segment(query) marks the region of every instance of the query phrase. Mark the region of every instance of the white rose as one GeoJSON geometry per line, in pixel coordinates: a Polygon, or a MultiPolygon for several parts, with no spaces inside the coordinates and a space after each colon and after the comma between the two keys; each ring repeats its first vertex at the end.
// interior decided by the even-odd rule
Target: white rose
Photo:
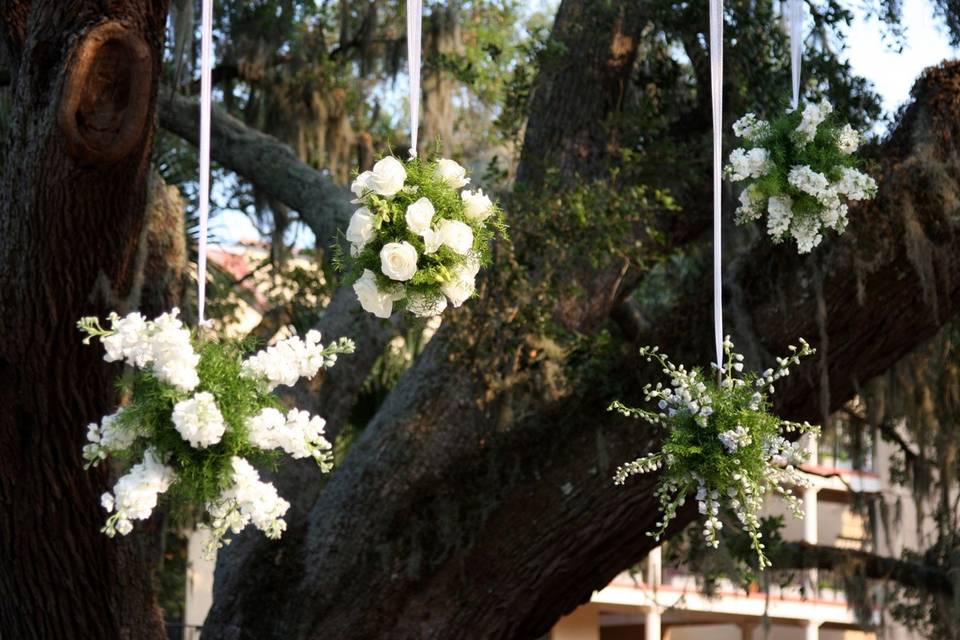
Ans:
{"type": "Polygon", "coordinates": [[[463,167],[453,160],[447,159],[439,159],[435,173],[436,176],[455,189],[459,189],[469,183],[469,179],[465,177],[466,171],[463,167]]]}
{"type": "Polygon", "coordinates": [[[426,197],[422,197],[415,202],[407,207],[405,218],[408,228],[414,233],[418,235],[424,235],[426,231],[430,230],[432,221],[435,211],[433,204],[426,197]]]}
{"type": "Polygon", "coordinates": [[[422,235],[425,245],[425,254],[429,255],[435,253],[443,243],[441,234],[437,231],[433,229],[426,229],[422,235]]]}
{"type": "Polygon", "coordinates": [[[455,252],[461,255],[466,255],[471,249],[473,245],[473,231],[468,225],[462,222],[453,220],[444,220],[441,224],[438,230],[443,244],[445,244],[455,252]]]}
{"type": "Polygon", "coordinates": [[[360,249],[368,243],[375,233],[374,224],[375,217],[369,209],[362,207],[354,212],[350,220],[346,233],[347,240],[360,249]]]}
{"type": "Polygon", "coordinates": [[[415,294],[410,296],[407,302],[407,309],[417,317],[430,317],[440,315],[444,311],[447,306],[447,299],[442,295],[438,295],[434,297],[421,294],[415,294]]]}
{"type": "Polygon", "coordinates": [[[387,156],[374,164],[368,183],[370,187],[378,194],[386,197],[390,197],[394,195],[402,189],[407,175],[402,163],[392,156],[387,156]]]}
{"type": "Polygon", "coordinates": [[[475,192],[465,190],[460,194],[464,204],[464,212],[466,217],[470,220],[476,222],[484,222],[492,213],[493,206],[489,197],[484,194],[480,188],[475,192]]]}
{"type": "Polygon", "coordinates": [[[411,279],[417,270],[417,251],[409,242],[404,241],[388,243],[380,251],[381,267],[383,274],[396,281],[406,281],[411,279]]]}
{"type": "Polygon", "coordinates": [[[469,254],[466,262],[453,271],[451,280],[442,284],[441,289],[454,307],[459,307],[475,292],[475,279],[479,269],[479,261],[471,254],[469,254]]]}
{"type": "Polygon", "coordinates": [[[378,288],[375,273],[365,268],[363,276],[352,286],[363,309],[381,318],[390,318],[394,301],[398,299],[396,295],[382,291],[378,288]]]}
{"type": "Polygon", "coordinates": [[[373,175],[371,171],[365,171],[358,175],[351,185],[351,190],[357,198],[351,202],[357,203],[371,190],[370,179],[373,175]]]}

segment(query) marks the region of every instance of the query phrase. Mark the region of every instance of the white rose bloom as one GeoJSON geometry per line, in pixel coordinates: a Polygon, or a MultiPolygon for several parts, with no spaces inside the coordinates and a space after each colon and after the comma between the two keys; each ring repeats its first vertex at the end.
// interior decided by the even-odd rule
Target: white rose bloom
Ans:
{"type": "Polygon", "coordinates": [[[375,274],[366,268],[362,276],[353,286],[359,302],[364,310],[381,318],[389,318],[392,313],[393,304],[399,297],[389,292],[382,291],[378,288],[375,274]]]}
{"type": "Polygon", "coordinates": [[[453,188],[458,189],[471,182],[466,176],[466,170],[461,165],[454,161],[449,159],[439,159],[435,173],[435,175],[453,188]]]}
{"type": "Polygon", "coordinates": [[[214,396],[208,392],[199,392],[191,398],[179,402],[174,405],[172,417],[175,428],[180,434],[192,447],[201,449],[221,441],[226,426],[222,415],[215,402],[214,396]]]}
{"type": "Polygon", "coordinates": [[[355,211],[350,220],[346,233],[347,240],[360,250],[372,239],[375,233],[374,225],[375,217],[373,213],[366,207],[362,207],[355,211]]]}
{"type": "Polygon", "coordinates": [[[408,206],[405,215],[405,220],[409,229],[414,233],[421,236],[431,229],[431,225],[435,210],[433,204],[426,197],[422,197],[408,206]]]}
{"type": "Polygon", "coordinates": [[[351,202],[357,203],[372,190],[371,181],[373,174],[371,171],[364,171],[355,179],[351,185],[351,190],[357,198],[351,202]]]}
{"type": "Polygon", "coordinates": [[[439,232],[442,242],[455,252],[461,255],[466,255],[472,249],[474,237],[472,229],[466,224],[460,221],[450,220],[444,220],[439,227],[439,232]]]}
{"type": "Polygon", "coordinates": [[[453,271],[451,280],[442,284],[441,289],[454,307],[459,307],[475,292],[475,279],[479,269],[479,261],[470,253],[465,263],[453,271]]]}
{"type": "Polygon", "coordinates": [[[423,233],[423,238],[425,245],[425,254],[430,255],[436,252],[444,242],[441,235],[437,230],[429,229],[423,233]]]}
{"type": "Polygon", "coordinates": [[[417,317],[429,317],[441,315],[447,306],[447,299],[442,295],[432,297],[420,294],[415,294],[410,296],[407,302],[407,309],[417,317]]]}
{"type": "Polygon", "coordinates": [[[380,255],[382,273],[393,280],[402,281],[410,280],[417,271],[417,251],[410,243],[404,241],[387,243],[381,250],[380,255]]]}
{"type": "Polygon", "coordinates": [[[465,207],[464,212],[467,219],[476,222],[483,222],[493,213],[493,205],[489,197],[484,194],[480,188],[475,193],[467,189],[460,194],[465,207]]]}
{"type": "Polygon", "coordinates": [[[406,172],[401,162],[392,156],[387,156],[374,164],[368,184],[373,191],[380,195],[387,197],[391,197],[400,191],[403,187],[406,176],[406,172]]]}

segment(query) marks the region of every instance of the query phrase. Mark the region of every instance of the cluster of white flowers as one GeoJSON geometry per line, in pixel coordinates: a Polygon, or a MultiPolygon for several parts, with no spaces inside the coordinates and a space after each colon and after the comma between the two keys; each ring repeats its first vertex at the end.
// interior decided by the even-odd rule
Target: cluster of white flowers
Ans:
{"type": "Polygon", "coordinates": [[[108,491],[101,496],[101,504],[106,511],[113,514],[108,519],[103,531],[112,538],[117,532],[126,536],[132,529],[132,520],[142,520],[148,518],[157,504],[159,495],[167,490],[175,479],[174,470],[163,463],[154,449],[147,449],[142,462],[136,464],[117,481],[112,494],[108,491]]]}
{"type": "Polygon", "coordinates": [[[101,328],[97,319],[85,319],[90,325],[80,327],[90,334],[85,340],[86,345],[93,336],[100,336],[106,352],[104,358],[108,362],[122,361],[139,368],[150,368],[159,380],[169,383],[183,391],[190,391],[200,383],[196,368],[200,358],[193,350],[189,329],[178,319],[179,309],[174,309],[152,321],[146,321],[140,313],[132,313],[122,318],[116,312],[110,315],[111,328],[107,330],[101,328]]]}
{"type": "Polygon", "coordinates": [[[777,138],[775,127],[749,113],[733,124],[734,134],[748,142],[751,148],[737,148],[730,153],[727,175],[732,181],[746,181],[747,185],[741,193],[736,218],[740,224],[760,219],[767,213],[767,232],[777,243],[791,236],[796,241],[799,253],[808,253],[822,242],[824,228],[842,233],[847,225],[848,206],[844,201],[868,200],[876,193],[876,183],[871,177],[844,164],[850,161],[841,159],[855,152],[860,142],[860,135],[850,126],[822,129],[833,108],[827,101],[805,106],[789,140],[777,138]],[[816,164],[831,155],[820,153],[820,147],[831,149],[837,163],[819,172],[803,161],[792,162],[816,146],[808,161],[816,164]],[[773,158],[783,158],[784,151],[773,153],[778,144],[788,149],[786,166],[778,167],[773,158]],[[829,136],[817,138],[818,131],[829,131],[829,136]]]}
{"type": "Polygon", "coordinates": [[[786,375],[799,359],[814,352],[804,340],[799,347],[790,347],[790,355],[777,359],[777,366],[757,375],[743,375],[743,356],[734,352],[729,336],[724,342],[725,363],[717,368],[719,382],[705,381],[698,370],[689,371],[672,363],[654,347],[641,349],[641,355],[662,365],[662,372],[670,378],[670,386],[647,385],[644,390],[646,401],[657,401],[659,412],[628,408],[618,402],[610,407],[630,416],[635,416],[670,429],[665,451],[654,452],[622,465],[616,470],[615,483],[624,484],[629,476],[663,469],[663,476],[655,493],[663,512],[657,531],[650,534],[659,539],[690,492],[694,492],[699,512],[703,517],[703,535],[707,544],[717,548],[722,527],[721,510],[726,505],[750,537],[762,567],[767,566],[759,520],[764,497],[769,491],[777,492],[802,518],[802,507],[790,488],[806,482],[795,466],[806,460],[807,449],[786,439],[781,433],[817,431],[814,427],[773,418],[765,412],[765,397],[774,392],[774,383],[786,375]],[[712,449],[703,443],[705,438],[715,438],[718,446],[712,449]],[[719,431],[720,424],[737,426],[719,431]]]}
{"type": "Polygon", "coordinates": [[[335,364],[338,354],[353,352],[353,342],[345,338],[325,347],[317,330],[285,339],[243,360],[236,343],[206,344],[201,350],[205,358],[212,350],[234,362],[221,373],[210,373],[211,367],[203,367],[193,347],[193,337],[173,311],[149,322],[136,312],[122,318],[112,313],[110,329],[104,329],[95,318],[83,318],[77,326],[88,334],[85,343],[96,336],[105,346],[108,361],[123,361],[152,374],[137,373],[141,381],[133,386],[129,405],[88,426],[83,455],[90,467],[113,454],[145,452],[141,461],[133,465],[101,499],[102,505],[110,514],[103,531],[109,535],[130,533],[133,521],[149,518],[160,496],[174,484],[207,505],[213,537],[207,549],[217,549],[228,531],[237,532],[250,523],[272,537],[278,537],[286,527],[282,518],[290,504],[278,496],[275,486],[262,480],[246,459],[237,455],[279,449],[295,458],[313,457],[325,473],[332,468],[332,446],[324,436],[325,420],[294,408],[285,415],[270,405],[276,401],[268,395],[278,384],[291,385],[335,364]],[[230,483],[215,500],[210,500],[206,483],[230,483]],[[137,384],[153,389],[157,380],[165,386],[160,394],[150,391],[140,398],[137,384]],[[208,463],[217,469],[216,474],[197,481],[196,476],[206,473],[208,463]],[[239,371],[239,380],[253,379],[254,384],[231,385],[239,371]],[[249,406],[264,407],[251,417],[249,406]],[[183,443],[187,444],[194,451],[184,456],[183,443]],[[227,421],[239,411],[245,417],[227,421]]]}
{"type": "MultiPolygon", "coordinates": [[[[372,269],[365,267],[353,287],[361,306],[378,317],[387,318],[392,314],[395,302],[405,301],[406,308],[417,316],[428,317],[442,313],[450,303],[457,308],[473,294],[480,261],[475,248],[475,234],[495,212],[494,204],[482,190],[464,190],[459,193],[462,220],[451,218],[449,211],[441,210],[426,196],[415,198],[419,187],[408,183],[408,175],[403,163],[389,155],[377,162],[370,171],[363,172],[354,180],[351,189],[357,197],[353,202],[362,205],[352,216],[345,234],[352,257],[357,258],[382,232],[385,224],[399,224],[422,241],[422,256],[411,242],[401,238],[376,246],[380,273],[390,281],[384,285],[372,269]],[[415,278],[426,262],[436,257],[442,246],[460,258],[458,268],[441,269],[438,277],[439,291],[432,295],[407,291],[406,284],[415,278]],[[410,204],[396,204],[398,195],[404,197],[398,202],[410,204]]],[[[460,190],[470,182],[463,167],[451,159],[439,159],[433,170],[433,178],[454,191],[460,190]]]]}
{"type": "Polygon", "coordinates": [[[264,450],[280,449],[295,459],[313,457],[325,472],[331,468],[332,454],[332,446],[324,436],[325,420],[318,416],[311,416],[308,412],[296,409],[291,410],[285,417],[279,409],[269,407],[247,420],[248,435],[252,444],[264,450]]]}
{"type": "Polygon", "coordinates": [[[200,392],[189,398],[178,402],[173,406],[172,417],[174,427],[187,442],[194,448],[203,449],[220,441],[226,429],[226,425],[212,393],[200,392]]]}
{"type": "Polygon", "coordinates": [[[87,428],[87,443],[83,448],[83,458],[88,461],[88,466],[95,466],[110,455],[114,453],[126,450],[131,447],[140,434],[135,430],[121,426],[118,419],[121,411],[102,417],[100,424],[90,423],[87,428]]]}
{"type": "Polygon", "coordinates": [[[752,442],[752,438],[748,429],[742,425],[737,425],[737,427],[720,433],[718,437],[728,452],[732,453],[742,447],[746,447],[752,442]]]}
{"type": "Polygon", "coordinates": [[[799,141],[804,144],[812,142],[816,136],[819,127],[833,111],[832,105],[824,99],[819,103],[806,105],[801,115],[801,119],[800,123],[797,127],[795,133],[799,141]]]}
{"type": "Polygon", "coordinates": [[[352,351],[352,342],[347,339],[342,339],[330,347],[325,347],[321,342],[321,333],[315,330],[309,330],[304,339],[295,336],[282,340],[250,357],[242,364],[245,375],[266,380],[271,391],[278,385],[293,386],[301,378],[312,379],[321,368],[329,368],[335,365],[338,353],[352,351]]]}
{"type": "Polygon", "coordinates": [[[737,181],[745,180],[751,178],[758,178],[769,172],[773,165],[770,160],[769,153],[766,149],[760,148],[756,148],[748,150],[738,148],[733,151],[729,157],[730,165],[730,176],[732,180],[737,181]]]}
{"type": "Polygon", "coordinates": [[[204,549],[204,556],[211,559],[217,550],[230,541],[223,539],[228,532],[240,533],[248,524],[252,524],[270,538],[278,539],[286,529],[286,522],[282,519],[290,506],[289,502],[279,496],[275,487],[272,483],[261,481],[257,470],[245,459],[234,456],[231,461],[233,473],[231,485],[215,500],[205,505],[212,519],[210,525],[203,527],[209,530],[209,537],[204,549]]]}

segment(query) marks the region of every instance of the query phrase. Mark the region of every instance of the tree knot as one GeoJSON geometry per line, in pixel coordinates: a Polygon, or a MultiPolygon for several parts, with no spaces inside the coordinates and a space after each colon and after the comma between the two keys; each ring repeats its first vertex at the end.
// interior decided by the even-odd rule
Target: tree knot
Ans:
{"type": "Polygon", "coordinates": [[[61,98],[59,124],[66,137],[69,153],[78,160],[99,165],[108,165],[120,161],[141,145],[146,131],[154,76],[151,51],[143,36],[128,25],[112,21],[97,25],[84,34],[70,59],[61,98]]]}

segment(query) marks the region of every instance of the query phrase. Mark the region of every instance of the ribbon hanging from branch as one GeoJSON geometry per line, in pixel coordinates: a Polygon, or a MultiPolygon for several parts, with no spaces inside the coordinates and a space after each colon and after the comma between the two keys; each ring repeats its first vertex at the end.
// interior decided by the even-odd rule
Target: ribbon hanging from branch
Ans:
{"type": "Polygon", "coordinates": [[[788,25],[791,55],[792,96],[791,109],[795,111],[798,107],[800,90],[800,81],[803,41],[803,20],[804,0],[785,0],[785,13],[788,25]]]}
{"type": "Polygon", "coordinates": [[[205,315],[205,293],[207,262],[207,232],[209,212],[210,188],[211,105],[212,101],[212,38],[213,0],[203,0],[201,20],[201,74],[199,156],[199,184],[198,205],[199,227],[197,268],[198,296],[198,322],[200,326],[206,326],[205,315]]]}
{"type": "Polygon", "coordinates": [[[714,318],[716,361],[718,369],[723,366],[723,343],[722,288],[721,237],[722,207],[722,139],[723,123],[722,119],[723,59],[723,0],[709,0],[710,34],[709,40],[710,54],[713,137],[713,200],[714,318]]]}
{"type": "Polygon", "coordinates": [[[422,4],[422,0],[407,0],[407,39],[408,61],[409,92],[410,132],[411,141],[410,152],[411,157],[417,157],[420,98],[421,66],[422,4]]]}

